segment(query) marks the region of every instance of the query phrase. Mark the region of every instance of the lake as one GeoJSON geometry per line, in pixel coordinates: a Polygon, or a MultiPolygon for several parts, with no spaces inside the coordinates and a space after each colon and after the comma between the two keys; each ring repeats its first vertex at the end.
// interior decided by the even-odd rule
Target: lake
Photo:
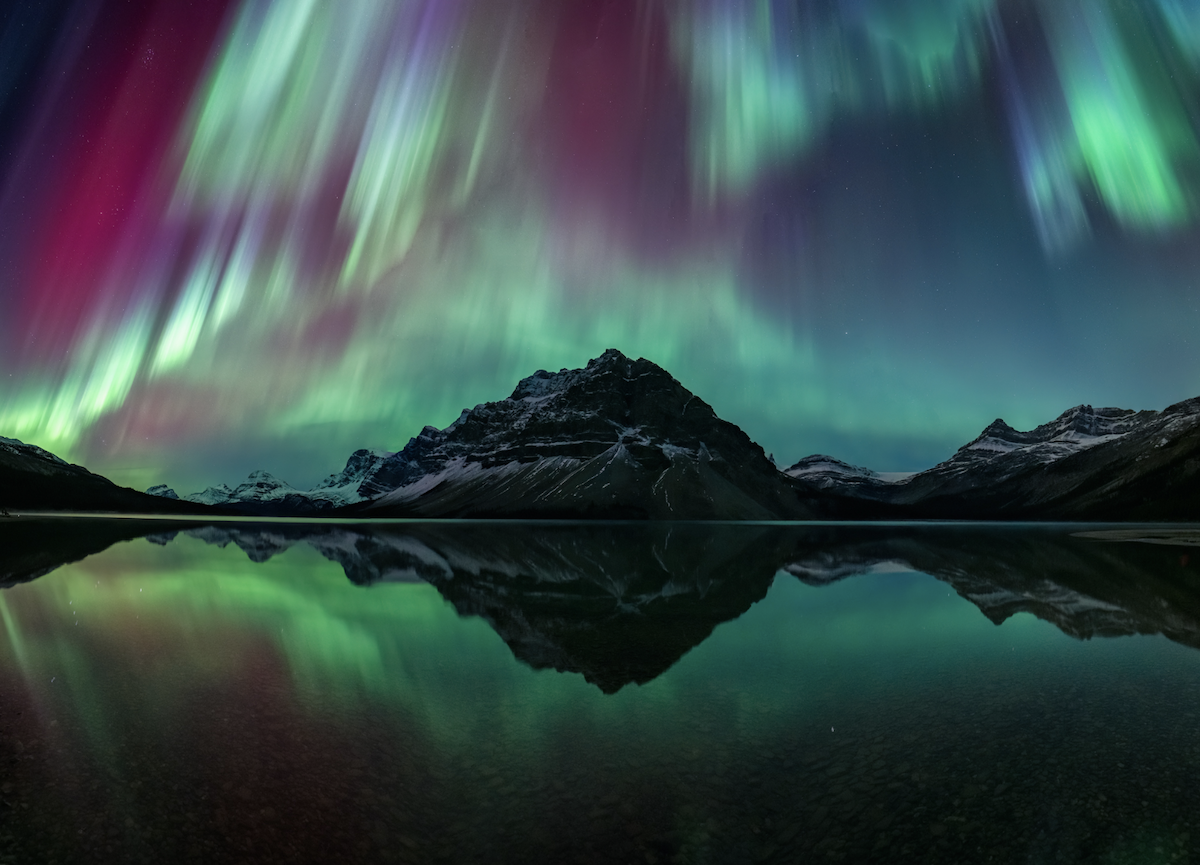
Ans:
{"type": "Polygon", "coordinates": [[[19,518],[0,524],[0,862],[956,862],[1189,862],[1200,848],[1200,528],[1159,526],[320,523],[187,523],[19,518]]]}

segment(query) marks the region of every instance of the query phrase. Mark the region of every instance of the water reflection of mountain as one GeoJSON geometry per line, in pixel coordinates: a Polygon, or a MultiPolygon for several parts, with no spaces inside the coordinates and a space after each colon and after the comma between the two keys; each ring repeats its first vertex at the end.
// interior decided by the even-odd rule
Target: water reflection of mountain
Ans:
{"type": "Polygon", "coordinates": [[[654,679],[710,634],[716,625],[738,617],[763,596],[781,569],[814,587],[888,568],[921,571],[946,582],[998,625],[1017,612],[1029,612],[1076,638],[1160,633],[1175,641],[1200,649],[1200,578],[1180,537],[1160,532],[1156,544],[1132,543],[1139,535],[1126,529],[1117,536],[1079,537],[1062,527],[909,525],[790,526],[643,523],[631,524],[410,523],[385,525],[228,523],[190,527],[109,520],[81,521],[46,520],[0,525],[0,586],[31,579],[120,541],[139,537],[169,545],[180,531],[211,544],[239,546],[254,562],[263,562],[296,544],[306,544],[341,566],[352,583],[364,586],[387,581],[428,581],[463,615],[480,616],[491,624],[520,660],[533,667],[577,672],[606,692],[654,679]]]}
{"type": "Polygon", "coordinates": [[[302,541],[342,566],[348,578],[361,586],[384,581],[424,580],[434,585],[459,614],[478,616],[488,621],[521,661],[536,669],[548,668],[581,673],[589,681],[610,694],[631,682],[644,683],[658,676],[709,635],[717,624],[738,617],[766,593],[788,549],[789,535],[784,529],[765,527],[717,527],[701,524],[440,524],[370,527],[309,526],[207,527],[187,531],[209,543],[237,545],[257,562],[302,541]]]}
{"type": "Polygon", "coordinates": [[[145,537],[151,532],[178,529],[178,523],[128,519],[60,518],[48,519],[0,518],[0,588],[5,588],[43,576],[66,564],[79,561],[104,550],[117,543],[145,537]]]}
{"type": "Polygon", "coordinates": [[[998,625],[1017,612],[1028,612],[1076,638],[1160,633],[1177,642],[1200,648],[1200,560],[1191,564],[1186,546],[1175,546],[1198,533],[1191,531],[1158,533],[1170,543],[1147,544],[1135,542],[1150,531],[1094,532],[1090,538],[1061,527],[1013,525],[984,527],[964,526],[838,527],[825,536],[813,531],[800,538],[785,569],[808,584],[821,585],[890,564],[927,573],[949,584],[998,625]]]}

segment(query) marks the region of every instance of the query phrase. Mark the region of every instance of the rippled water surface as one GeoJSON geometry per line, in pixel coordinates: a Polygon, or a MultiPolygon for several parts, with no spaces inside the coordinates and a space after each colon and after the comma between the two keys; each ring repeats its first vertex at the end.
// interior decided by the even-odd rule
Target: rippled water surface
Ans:
{"type": "Polygon", "coordinates": [[[1145,527],[1081,537],[1104,527],[560,525],[189,525],[20,519],[0,524],[0,862],[726,862],[801,861],[1188,862],[1200,848],[1200,558],[1190,559],[1200,532],[1145,527]]]}

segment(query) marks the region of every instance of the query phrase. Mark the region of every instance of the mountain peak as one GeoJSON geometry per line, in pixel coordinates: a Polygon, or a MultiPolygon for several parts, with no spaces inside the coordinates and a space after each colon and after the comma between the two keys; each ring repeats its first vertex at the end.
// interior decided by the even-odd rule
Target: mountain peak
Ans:
{"type": "Polygon", "coordinates": [[[616,374],[625,378],[632,376],[635,370],[656,373],[670,378],[669,373],[655,364],[642,358],[634,361],[615,348],[610,348],[598,357],[590,359],[583,369],[560,369],[557,373],[544,370],[539,370],[520,381],[510,397],[511,400],[536,400],[564,392],[581,383],[608,374],[616,374]]]}
{"type": "Polygon", "coordinates": [[[1001,418],[997,418],[982,431],[980,437],[990,436],[995,437],[1005,437],[1009,435],[1018,433],[1015,429],[1009,425],[1001,418]]]}
{"type": "Polygon", "coordinates": [[[784,473],[794,477],[799,477],[808,475],[825,474],[849,477],[873,478],[877,476],[876,471],[860,466],[854,465],[830,456],[822,454],[816,454],[801,459],[784,470],[784,473]]]}
{"type": "Polygon", "coordinates": [[[250,482],[277,485],[285,485],[284,483],[269,472],[264,470],[257,470],[252,472],[248,476],[248,481],[250,482]]]}
{"type": "Polygon", "coordinates": [[[630,362],[631,359],[626,356],[619,349],[613,348],[606,349],[599,357],[590,360],[587,366],[598,365],[603,363],[622,362],[630,362]]]}
{"type": "Polygon", "coordinates": [[[1200,397],[1194,397],[1171,405],[1164,409],[1162,415],[1176,417],[1200,414],[1200,397]]]}

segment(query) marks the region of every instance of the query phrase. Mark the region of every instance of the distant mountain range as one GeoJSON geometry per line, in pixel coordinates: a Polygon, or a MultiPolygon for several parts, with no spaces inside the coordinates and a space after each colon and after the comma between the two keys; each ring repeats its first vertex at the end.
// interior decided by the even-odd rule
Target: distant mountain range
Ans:
{"type": "Polygon", "coordinates": [[[356,450],[343,469],[309,490],[298,490],[266,472],[256,472],[235,489],[223,484],[182,498],[166,486],[151,487],[146,496],[120,487],[32,446],[0,438],[0,505],[10,508],[177,512],[211,509],[245,515],[315,515],[367,517],[742,520],[881,519],[1190,520],[1200,518],[1200,397],[1157,412],[1078,406],[1030,432],[1019,432],[998,419],[944,463],[912,475],[885,475],[825,456],[809,456],[781,472],[749,437],[654,363],[609,350],[582,369],[538,372],[520,382],[509,398],[468,409],[444,431],[427,426],[398,453],[356,450]]]}

